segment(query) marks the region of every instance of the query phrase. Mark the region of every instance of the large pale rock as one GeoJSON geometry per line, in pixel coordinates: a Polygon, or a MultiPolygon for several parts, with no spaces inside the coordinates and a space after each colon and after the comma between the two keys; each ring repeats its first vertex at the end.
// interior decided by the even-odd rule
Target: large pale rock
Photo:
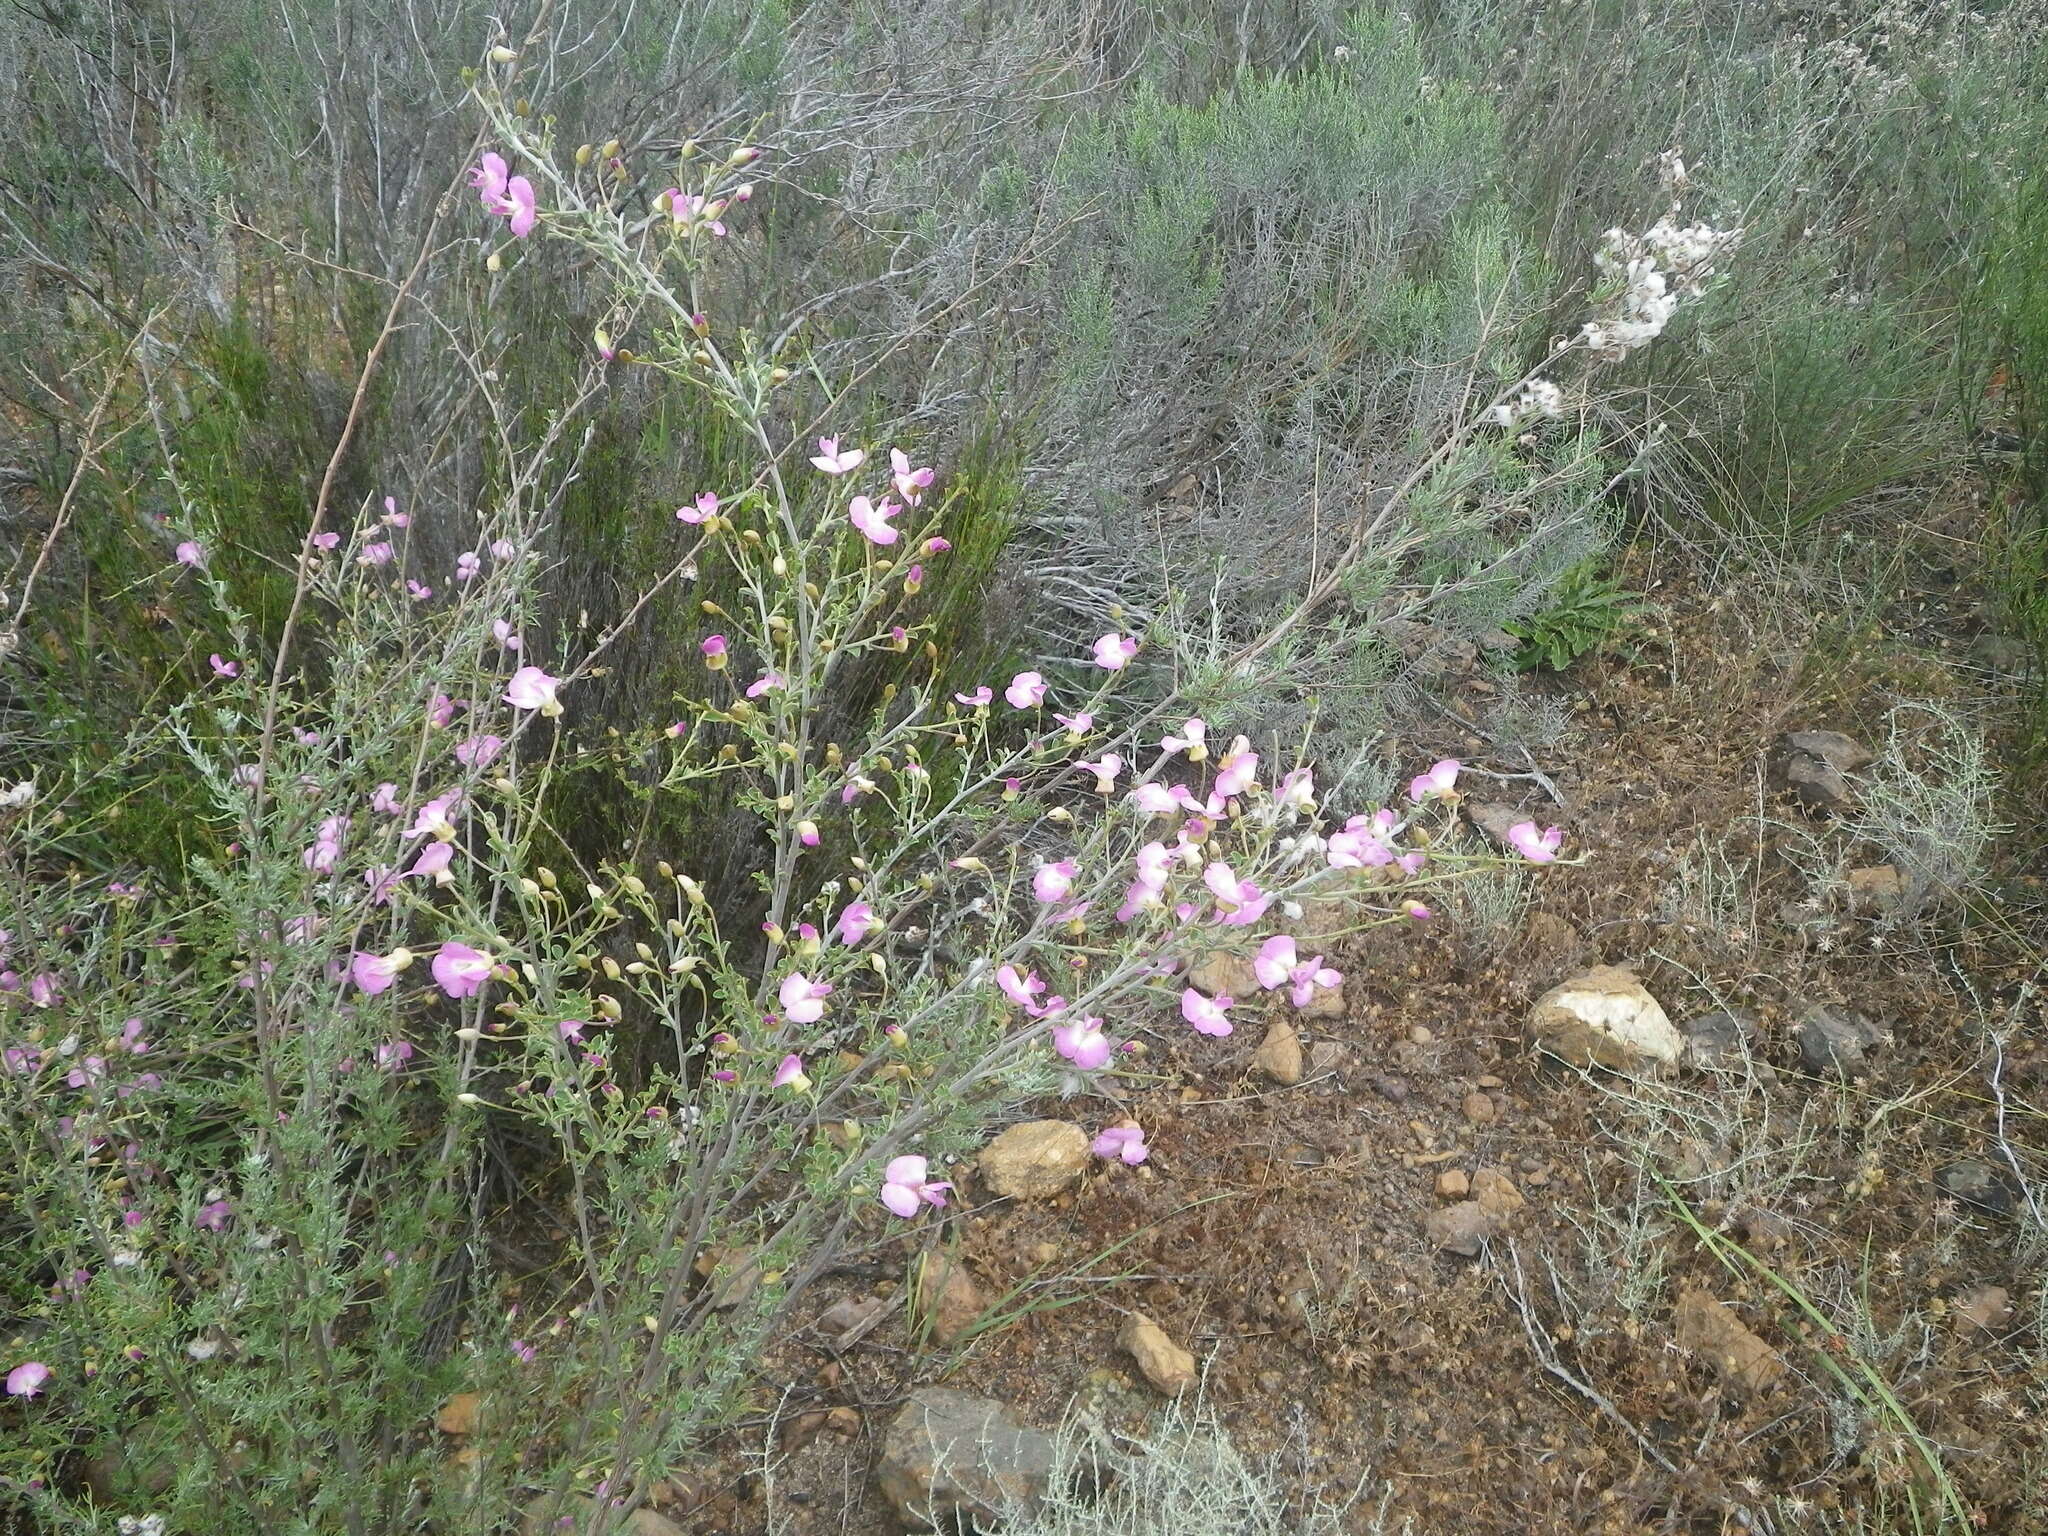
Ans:
{"type": "Polygon", "coordinates": [[[1686,1043],[1659,1003],[1627,968],[1600,966],[1552,989],[1537,1000],[1531,1015],[1530,1031],[1540,1048],[1571,1063],[1629,1070],[1679,1063],[1686,1043]]]}
{"type": "Polygon", "coordinates": [[[952,1529],[964,1519],[987,1521],[1007,1514],[1032,1512],[1042,1504],[1055,1463],[1052,1437],[1017,1423],[998,1402],[943,1388],[925,1388],[915,1392],[887,1428],[877,1471],[877,1485],[909,1530],[952,1529]]]}
{"type": "Polygon", "coordinates": [[[1068,1122],[1047,1120],[1022,1123],[1004,1130],[981,1153],[978,1166],[982,1183],[994,1195],[1030,1199],[1052,1198],[1066,1191],[1082,1177],[1090,1162],[1089,1138],[1079,1127],[1068,1122]]]}
{"type": "Polygon", "coordinates": [[[1876,755],[1861,742],[1841,732],[1829,730],[1787,731],[1781,739],[1787,753],[1802,754],[1823,761],[1844,774],[1869,766],[1876,755]]]}
{"type": "Polygon", "coordinates": [[[1196,1362],[1192,1354],[1177,1344],[1157,1325],[1141,1315],[1133,1314],[1119,1336],[1119,1346],[1131,1355],[1149,1384],[1164,1395],[1173,1396],[1192,1386],[1197,1378],[1196,1362]]]}

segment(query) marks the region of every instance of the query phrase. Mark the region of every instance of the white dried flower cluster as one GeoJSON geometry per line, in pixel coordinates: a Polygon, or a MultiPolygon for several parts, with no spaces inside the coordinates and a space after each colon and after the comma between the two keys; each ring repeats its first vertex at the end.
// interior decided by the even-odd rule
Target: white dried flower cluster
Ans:
{"type": "Polygon", "coordinates": [[[1587,349],[1608,360],[1618,360],[1660,335],[1682,302],[1700,297],[1717,270],[1717,263],[1736,247],[1743,233],[1742,229],[1717,230],[1702,222],[1680,226],[1669,213],[1639,236],[1618,228],[1608,229],[1594,263],[1603,277],[1624,282],[1623,291],[1606,305],[1599,317],[1584,324],[1583,335],[1587,349]]]}
{"type": "Polygon", "coordinates": [[[124,1515],[117,1519],[117,1530],[120,1536],[165,1536],[165,1517],[159,1514],[150,1514],[139,1517],[124,1515]]]}
{"type": "Polygon", "coordinates": [[[1546,379],[1534,378],[1526,382],[1514,398],[1493,406],[1488,413],[1488,421],[1511,430],[1526,420],[1537,417],[1556,419],[1564,415],[1564,397],[1560,386],[1546,379]]]}
{"type": "Polygon", "coordinates": [[[22,780],[0,791],[0,809],[19,809],[27,806],[33,802],[37,787],[34,778],[22,780]]]}

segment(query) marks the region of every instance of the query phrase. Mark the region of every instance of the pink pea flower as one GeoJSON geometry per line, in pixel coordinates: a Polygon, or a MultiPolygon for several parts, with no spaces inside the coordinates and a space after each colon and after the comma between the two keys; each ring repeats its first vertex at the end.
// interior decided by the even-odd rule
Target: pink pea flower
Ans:
{"type": "Polygon", "coordinates": [[[481,558],[476,551],[466,551],[458,556],[455,571],[455,580],[459,583],[466,583],[474,578],[481,571],[481,558]]]}
{"type": "Polygon", "coordinates": [[[1045,983],[1034,973],[1020,976],[1015,966],[1007,963],[998,968],[995,974],[998,986],[1011,1002],[1029,1011],[1034,1007],[1033,999],[1045,990],[1045,983]]]}
{"type": "Polygon", "coordinates": [[[827,1006],[824,1000],[835,990],[832,985],[813,981],[800,972],[793,972],[782,981],[778,990],[778,1000],[785,1016],[792,1023],[803,1024],[814,1023],[824,1016],[827,1006]]]}
{"type": "Polygon", "coordinates": [[[531,1344],[521,1339],[514,1339],[509,1342],[508,1347],[523,1364],[531,1364],[537,1357],[537,1348],[531,1344]]]}
{"type": "Polygon", "coordinates": [[[319,839],[302,853],[302,863],[309,871],[319,874],[331,873],[340,859],[342,850],[338,842],[319,839]]]}
{"type": "Polygon", "coordinates": [[[481,201],[488,209],[505,196],[509,178],[509,169],[503,158],[494,152],[487,151],[481,155],[479,164],[471,170],[470,185],[479,191],[481,201]]]}
{"type": "Polygon", "coordinates": [[[1095,778],[1095,789],[1097,793],[1106,796],[1114,792],[1116,779],[1125,766],[1120,754],[1106,753],[1098,762],[1079,762],[1074,765],[1075,771],[1093,774],[1095,778]]]}
{"type": "Polygon", "coordinates": [[[770,670],[748,686],[744,694],[751,700],[769,692],[786,689],[786,683],[783,677],[777,672],[770,670]]]}
{"type": "Polygon", "coordinates": [[[11,1368],[5,1379],[6,1391],[11,1397],[32,1398],[42,1393],[55,1374],[48,1365],[38,1360],[30,1360],[11,1368]]]}
{"type": "Polygon", "coordinates": [[[491,555],[500,561],[513,559],[518,554],[518,547],[510,540],[502,537],[493,541],[489,547],[491,555]]]}
{"type": "Polygon", "coordinates": [[[1149,1156],[1149,1149],[1145,1143],[1143,1130],[1135,1125],[1126,1124],[1107,1128],[1094,1138],[1091,1149],[1096,1156],[1104,1158],[1117,1158],[1130,1167],[1143,1164],[1149,1156]]]}
{"type": "Polygon", "coordinates": [[[1016,709],[1030,709],[1042,705],[1046,691],[1046,682],[1038,671],[1024,671],[1016,675],[1005,690],[1005,699],[1016,709]]]}
{"type": "Polygon", "coordinates": [[[904,590],[907,595],[914,595],[921,590],[925,575],[924,568],[921,563],[913,563],[904,574],[904,590]]]}
{"type": "Polygon", "coordinates": [[[375,1049],[374,1058],[378,1069],[388,1072],[396,1072],[415,1055],[414,1047],[407,1040],[381,1042],[375,1049]]]}
{"type": "Polygon", "coordinates": [[[1198,811],[1203,804],[1184,785],[1167,785],[1150,781],[1133,791],[1132,800],[1147,816],[1171,815],[1177,810],[1198,811]]]}
{"type": "Polygon", "coordinates": [[[400,876],[389,865],[375,865],[364,869],[363,878],[370,891],[369,898],[373,906],[383,906],[388,904],[398,888],[400,876]]]}
{"type": "Polygon", "coordinates": [[[403,834],[408,837],[429,835],[444,841],[452,839],[457,830],[451,814],[462,798],[459,791],[452,792],[428,801],[419,811],[412,825],[403,834]]]}
{"type": "Polygon", "coordinates": [[[341,533],[333,531],[325,531],[314,535],[311,541],[314,547],[322,551],[330,552],[339,546],[341,538],[341,533]]]}
{"type": "Polygon", "coordinates": [[[395,496],[387,495],[383,501],[385,511],[384,522],[393,527],[403,529],[409,527],[411,520],[410,514],[401,512],[397,508],[395,496]]]}
{"type": "Polygon", "coordinates": [[[1295,1007],[1302,1008],[1309,1006],[1317,989],[1334,990],[1342,985],[1343,974],[1324,965],[1320,954],[1296,965],[1290,972],[1290,1000],[1295,1007]]]}
{"type": "Polygon", "coordinates": [[[934,536],[926,540],[924,547],[924,553],[928,556],[934,556],[948,552],[952,547],[950,541],[941,536],[934,536]]]}
{"type": "Polygon", "coordinates": [[[1418,874],[1428,861],[1428,854],[1420,849],[1412,849],[1397,856],[1395,862],[1404,873],[1411,876],[1418,874]]]}
{"type": "Polygon", "coordinates": [[[223,679],[235,679],[239,674],[240,668],[237,662],[224,660],[217,652],[209,656],[210,666],[216,677],[223,679]]]}
{"type": "Polygon", "coordinates": [[[1313,772],[1307,766],[1290,771],[1282,780],[1275,794],[1275,804],[1283,809],[1300,814],[1312,814],[1316,808],[1313,772]]]}
{"type": "Polygon", "coordinates": [[[1117,671],[1123,670],[1135,656],[1139,648],[1138,641],[1115,632],[1110,632],[1098,638],[1093,647],[1093,659],[1096,666],[1106,670],[1117,671]]]}
{"type": "Polygon", "coordinates": [[[815,822],[806,819],[798,823],[797,828],[800,844],[808,848],[815,848],[820,845],[821,837],[820,831],[815,822]]]}
{"type": "Polygon", "coordinates": [[[1041,864],[1033,875],[1033,892],[1037,901],[1044,904],[1057,903],[1067,898],[1071,891],[1078,871],[1073,860],[1062,860],[1057,862],[1041,864]]]}
{"type": "Polygon", "coordinates": [[[895,503],[885,498],[877,507],[865,496],[856,495],[850,500],[848,515],[854,526],[870,543],[880,546],[894,545],[900,537],[900,531],[891,525],[891,520],[903,510],[895,503]]]}
{"type": "Polygon", "coordinates": [[[1115,1049],[1101,1029],[1102,1019],[1092,1016],[1054,1026],[1051,1033],[1056,1052],[1082,1070],[1093,1071],[1105,1066],[1115,1049]]]}
{"type": "Polygon", "coordinates": [[[1446,796],[1452,793],[1462,765],[1458,760],[1446,758],[1437,762],[1428,770],[1411,781],[1409,796],[1412,803],[1419,803],[1426,798],[1446,796]]]}
{"type": "Polygon", "coordinates": [[[1198,1032],[1215,1037],[1229,1036],[1234,1027],[1226,1014],[1235,1000],[1226,994],[1213,999],[1190,987],[1182,992],[1180,1011],[1185,1021],[1198,1032]]]}
{"type": "Polygon", "coordinates": [[[1066,729],[1069,743],[1077,743],[1092,730],[1094,722],[1092,713],[1083,711],[1072,715],[1068,715],[1055,712],[1052,718],[1066,729]]]}
{"type": "Polygon", "coordinates": [[[1226,800],[1244,793],[1252,783],[1259,764],[1259,755],[1249,750],[1249,743],[1246,737],[1238,736],[1222,760],[1213,787],[1212,801],[1216,799],[1226,800]]]}
{"type": "Polygon", "coordinates": [[[190,540],[178,543],[173,553],[177,562],[191,568],[202,568],[205,562],[205,552],[199,543],[190,540]]]}
{"type": "Polygon", "coordinates": [[[456,941],[448,941],[443,944],[431,963],[432,977],[450,999],[464,999],[476,994],[491,974],[495,963],[489,955],[456,941]]]}
{"type": "Polygon", "coordinates": [[[1179,733],[1170,733],[1161,737],[1160,744],[1165,752],[1170,755],[1186,752],[1193,763],[1203,761],[1206,756],[1206,723],[1198,717],[1187,719],[1179,733]]]}
{"type": "Polygon", "coordinates": [[[1412,921],[1419,923],[1431,920],[1434,915],[1432,909],[1418,901],[1410,900],[1404,903],[1404,909],[1407,915],[1412,921]]]}
{"type": "Polygon", "coordinates": [[[539,667],[528,665],[518,669],[511,678],[503,699],[517,709],[538,709],[544,715],[559,716],[563,711],[556,694],[562,680],[549,675],[539,667]]]}
{"type": "Polygon", "coordinates": [[[526,177],[514,176],[508,180],[504,199],[496,210],[507,218],[509,230],[515,238],[526,238],[534,228],[537,218],[535,191],[526,177]]]}
{"type": "Polygon", "coordinates": [[[226,1199],[210,1201],[200,1208],[194,1218],[194,1225],[202,1229],[218,1232],[224,1231],[229,1221],[232,1207],[226,1199]]]}
{"type": "Polygon", "coordinates": [[[428,713],[430,724],[438,729],[446,729],[452,722],[458,711],[465,707],[463,701],[456,700],[442,693],[436,693],[430,701],[428,713]]]}
{"type": "Polygon", "coordinates": [[[1295,940],[1290,936],[1274,935],[1262,945],[1253,962],[1254,972],[1260,986],[1267,991],[1275,990],[1286,984],[1298,960],[1295,940]]]}
{"type": "Polygon", "coordinates": [[[1393,862],[1394,854],[1388,840],[1395,828],[1397,819],[1391,811],[1383,809],[1370,815],[1353,816],[1342,831],[1331,835],[1326,848],[1327,862],[1334,868],[1378,867],[1393,862]]]}
{"type": "Polygon", "coordinates": [[[876,792],[878,786],[874,781],[856,773],[848,781],[841,791],[842,806],[849,806],[862,795],[876,792]]]}
{"type": "Polygon", "coordinates": [[[986,706],[992,702],[993,692],[989,686],[980,686],[971,693],[955,693],[954,700],[964,706],[978,708],[986,706]]]}
{"type": "Polygon", "coordinates": [[[729,662],[729,645],[726,637],[722,634],[713,634],[700,643],[700,650],[708,670],[715,671],[723,670],[729,662]]]}
{"type": "Polygon", "coordinates": [[[773,1079],[773,1086],[777,1088],[790,1087],[800,1094],[809,1092],[813,1084],[804,1071],[802,1058],[792,1052],[783,1058],[773,1079]]]}
{"type": "Polygon", "coordinates": [[[843,910],[834,924],[834,930],[842,942],[850,945],[858,943],[878,925],[872,906],[865,902],[854,902],[843,910]]]}
{"type": "Polygon", "coordinates": [[[453,751],[455,758],[464,765],[476,768],[483,768],[496,759],[505,745],[504,739],[494,734],[486,734],[481,736],[469,738],[457,744],[453,751]]]}
{"type": "Polygon", "coordinates": [[[708,228],[715,236],[724,237],[728,231],[716,215],[723,210],[723,203],[717,202],[709,203],[700,195],[682,193],[680,189],[672,188],[665,195],[668,199],[672,219],[679,232],[690,233],[701,227],[708,228]]]}
{"type": "Polygon", "coordinates": [[[1528,860],[1538,863],[1547,863],[1552,861],[1561,845],[1563,834],[1559,827],[1553,826],[1539,833],[1534,821],[1524,821],[1509,827],[1508,839],[1512,846],[1528,860]]]}
{"type": "Polygon", "coordinates": [[[889,1210],[900,1217],[914,1217],[923,1203],[941,1207],[946,1204],[945,1193],[953,1187],[949,1181],[929,1181],[927,1158],[915,1155],[904,1155],[893,1159],[886,1165],[880,1198],[889,1210]]]}
{"type": "Polygon", "coordinates": [[[379,784],[373,792],[370,803],[372,811],[379,814],[390,815],[401,814],[402,808],[397,796],[395,783],[387,781],[379,784]]]}
{"type": "Polygon", "coordinates": [[[369,567],[381,567],[389,564],[393,558],[394,552],[392,544],[383,540],[365,543],[358,556],[358,562],[369,567]]]}
{"type": "Polygon", "coordinates": [[[891,449],[892,485],[904,501],[914,506],[918,504],[924,491],[930,487],[935,477],[933,469],[927,466],[912,470],[906,455],[901,450],[891,449]]]}
{"type": "Polygon", "coordinates": [[[682,522],[694,525],[701,524],[717,514],[721,499],[713,492],[704,492],[696,496],[693,505],[677,508],[675,515],[682,522]]]}
{"type": "Polygon", "coordinates": [[[821,438],[817,440],[819,454],[811,458],[811,463],[822,472],[835,476],[849,473],[858,468],[866,459],[866,451],[856,448],[849,448],[842,452],[837,438],[821,438]]]}
{"type": "Polygon", "coordinates": [[[1204,870],[1204,883],[1214,896],[1221,915],[1219,920],[1226,926],[1248,926],[1264,914],[1272,898],[1252,881],[1238,878],[1226,863],[1212,860],[1204,870]]]}
{"type": "Polygon", "coordinates": [[[135,1055],[146,1054],[150,1048],[149,1042],[143,1038],[144,1022],[140,1017],[132,1017],[124,1023],[120,1036],[121,1048],[135,1055]]]}
{"type": "Polygon", "coordinates": [[[433,589],[408,577],[405,584],[408,593],[413,601],[422,603],[431,600],[433,593],[433,589]]]}
{"type": "Polygon", "coordinates": [[[430,841],[422,849],[407,875],[414,878],[431,878],[438,887],[446,887],[454,882],[450,869],[454,850],[451,842],[430,841]]]}
{"type": "Polygon", "coordinates": [[[38,973],[30,979],[28,990],[30,1002],[36,1007],[49,1008],[61,1001],[62,995],[55,976],[49,973],[38,973]]]}
{"type": "Polygon", "coordinates": [[[491,628],[494,637],[503,648],[517,653],[522,647],[522,637],[514,631],[510,622],[504,619],[497,619],[492,622],[491,628]]]}

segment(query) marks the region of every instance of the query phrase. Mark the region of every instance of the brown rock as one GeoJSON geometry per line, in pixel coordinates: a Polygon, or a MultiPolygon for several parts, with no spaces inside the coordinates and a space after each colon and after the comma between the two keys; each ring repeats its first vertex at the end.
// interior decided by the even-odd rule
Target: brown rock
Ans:
{"type": "Polygon", "coordinates": [[[453,1436],[468,1436],[476,1431],[482,1395],[472,1392],[452,1394],[441,1406],[435,1417],[435,1427],[441,1433],[453,1436]]]}
{"type": "MultiPolygon", "coordinates": [[[[529,1503],[524,1511],[520,1528],[522,1536],[562,1536],[582,1529],[598,1508],[595,1500],[580,1494],[544,1494],[529,1503]]],[[[685,1536],[681,1527],[652,1509],[643,1507],[635,1511],[617,1530],[624,1536],[685,1536]]]]}
{"type": "Polygon", "coordinates": [[[842,1405],[832,1408],[827,1414],[827,1427],[830,1432],[843,1438],[853,1438],[859,1435],[863,1427],[863,1420],[859,1411],[851,1406],[842,1405]]]}
{"type": "Polygon", "coordinates": [[[1508,833],[1513,826],[1523,821],[1534,819],[1530,813],[1513,807],[1467,799],[1462,802],[1462,810],[1467,820],[1491,842],[1501,849],[1511,848],[1508,833]]]}
{"type": "Polygon", "coordinates": [[[1284,1015],[1276,1014],[1270,1019],[1264,1039],[1254,1055],[1253,1064],[1255,1068],[1276,1083],[1291,1086],[1301,1082],[1303,1075],[1303,1050],[1299,1036],[1292,1022],[1284,1015]]]}
{"type": "Polygon", "coordinates": [[[1471,1184],[1469,1177],[1463,1170],[1452,1168],[1439,1172],[1435,1181],[1435,1193],[1438,1198],[1447,1201],[1465,1200],[1470,1194],[1471,1184]]]}
{"type": "Polygon", "coordinates": [[[874,1297],[847,1297],[833,1304],[818,1317],[815,1327],[832,1341],[834,1347],[842,1351],[870,1331],[884,1310],[884,1300],[874,1297]]]}
{"type": "Polygon", "coordinates": [[[1676,1339],[1681,1346],[1704,1356],[1728,1386],[1747,1392],[1766,1387],[1784,1373],[1785,1365],[1776,1351],[1744,1324],[1732,1310],[1706,1292],[1689,1289],[1682,1292],[1674,1312],[1676,1339]]]}
{"type": "Polygon", "coordinates": [[[1781,738],[1784,748],[1790,753],[1802,754],[1819,760],[1843,773],[1853,772],[1867,766],[1875,760],[1875,754],[1857,740],[1841,732],[1829,730],[1789,731],[1781,738]]]}
{"type": "Polygon", "coordinates": [[[928,1329],[931,1337],[941,1345],[951,1345],[969,1331],[985,1311],[985,1301],[963,1263],[938,1252],[928,1252],[920,1260],[911,1301],[913,1325],[920,1331],[928,1329]]]}
{"type": "Polygon", "coordinates": [[[996,1517],[1014,1508],[1028,1514],[1042,1505],[1054,1465],[1054,1444],[1049,1435],[1017,1423],[1001,1403],[944,1388],[924,1388],[914,1393],[886,1430],[876,1475],[878,1487],[910,1529],[927,1530],[949,1521],[996,1517]]]}
{"type": "Polygon", "coordinates": [[[1880,913],[1895,910],[1904,900],[1905,884],[1902,874],[1893,864],[1849,869],[1847,879],[1851,908],[1862,913],[1880,913]]]}
{"type": "Polygon", "coordinates": [[[1030,1199],[1052,1198],[1068,1190],[1081,1178],[1089,1163],[1089,1138],[1078,1126],[1062,1121],[1035,1121],[1015,1125],[1000,1133],[981,1153],[978,1164],[981,1181],[994,1195],[1030,1199]]]}
{"type": "Polygon", "coordinates": [[[1626,1071],[1678,1064],[1686,1042],[1657,1002],[1630,969],[1601,965],[1548,991],[1536,1003],[1530,1015],[1530,1031],[1538,1047],[1574,1065],[1595,1065],[1626,1071]]]}
{"type": "Polygon", "coordinates": [[[1553,913],[1538,911],[1529,913],[1523,925],[1523,940],[1533,948],[1549,951],[1561,951],[1575,949],[1581,941],[1580,933],[1571,923],[1553,913]]]}
{"type": "Polygon", "coordinates": [[[1486,1243],[1500,1228],[1501,1218],[1476,1200],[1464,1200],[1432,1212],[1425,1220],[1425,1233],[1434,1246],[1446,1251],[1470,1257],[1478,1255],[1486,1243]]]}
{"type": "Polygon", "coordinates": [[[1196,1362],[1192,1354],[1178,1345],[1157,1325],[1141,1315],[1133,1314],[1119,1335],[1118,1345],[1132,1356],[1148,1383],[1162,1394],[1173,1396],[1193,1385],[1197,1378],[1196,1362]]]}
{"type": "Polygon", "coordinates": [[[1239,1000],[1251,998],[1258,993],[1257,979],[1250,956],[1227,950],[1213,950],[1197,959],[1188,972],[1188,983],[1213,996],[1226,995],[1239,1000]]]}
{"type": "Polygon", "coordinates": [[[1794,754],[1784,765],[1784,782],[1799,802],[1812,811],[1842,811],[1853,804],[1855,796],[1846,776],[1837,768],[1821,759],[1802,754],[1794,754]]]}
{"type": "Polygon", "coordinates": [[[749,1299],[761,1283],[761,1270],[757,1259],[748,1249],[733,1247],[709,1250],[699,1256],[694,1265],[695,1272],[713,1284],[713,1306],[719,1309],[731,1308],[749,1299]]]}
{"type": "Polygon", "coordinates": [[[1501,1169],[1490,1167],[1483,1167],[1476,1170],[1471,1179],[1472,1198],[1489,1212],[1502,1218],[1511,1216],[1522,1210],[1527,1202],[1510,1175],[1501,1169]]]}
{"type": "Polygon", "coordinates": [[[1956,1298],[1952,1305],[1952,1312],[1959,1328],[1966,1336],[1974,1332],[2003,1333],[2011,1324],[2014,1312],[2009,1293],[2004,1287],[1988,1284],[1956,1298]]]}
{"type": "Polygon", "coordinates": [[[794,1416],[784,1424],[780,1438],[780,1447],[785,1451],[796,1451],[808,1445],[826,1428],[827,1416],[825,1410],[811,1410],[794,1416]]]}
{"type": "Polygon", "coordinates": [[[1462,1103],[1462,1110],[1466,1119],[1474,1125],[1488,1125],[1497,1118],[1498,1112],[1493,1100],[1486,1093],[1475,1091],[1465,1094],[1462,1103]]]}

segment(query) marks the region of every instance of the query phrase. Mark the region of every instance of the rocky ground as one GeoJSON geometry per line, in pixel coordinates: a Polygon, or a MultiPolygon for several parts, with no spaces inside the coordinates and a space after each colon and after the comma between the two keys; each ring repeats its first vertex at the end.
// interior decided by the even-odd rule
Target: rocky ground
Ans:
{"type": "Polygon", "coordinates": [[[2037,1211],[2047,1070],[2038,997],[2040,874],[2012,855],[1973,915],[1900,919],[1909,881],[1843,830],[1862,790],[1888,690],[1982,687],[1951,663],[1973,638],[1966,603],[1903,592],[1871,642],[1760,631],[1755,610],[1666,592],[1658,630],[1554,683],[1570,728],[1528,756],[1503,744],[1482,674],[1445,686],[1446,730],[1393,744],[1403,762],[1453,751],[1469,760],[1475,840],[1498,806],[1560,822],[1584,861],[1541,877],[1526,908],[1458,906],[1421,931],[1382,929],[1341,943],[1339,1005],[1211,1040],[1162,1020],[1127,1101],[1036,1105],[1044,1120],[1142,1123],[1152,1156],[1136,1169],[1090,1156],[1082,1134],[1057,1125],[1009,1129],[959,1181],[951,1218],[820,1287],[769,1365],[760,1419],[735,1436],[723,1465],[674,1480],[658,1510],[685,1532],[895,1533],[931,1494],[930,1431],[992,1444],[989,1466],[940,1477],[941,1499],[1035,1492],[1052,1430],[1077,1401],[1113,1429],[1139,1428],[1171,1394],[1200,1387],[1214,1416],[1293,1488],[1363,1492],[1350,1529],[1474,1533],[1933,1529],[1945,1508],[1963,1529],[2044,1530],[2037,1211]]]}

